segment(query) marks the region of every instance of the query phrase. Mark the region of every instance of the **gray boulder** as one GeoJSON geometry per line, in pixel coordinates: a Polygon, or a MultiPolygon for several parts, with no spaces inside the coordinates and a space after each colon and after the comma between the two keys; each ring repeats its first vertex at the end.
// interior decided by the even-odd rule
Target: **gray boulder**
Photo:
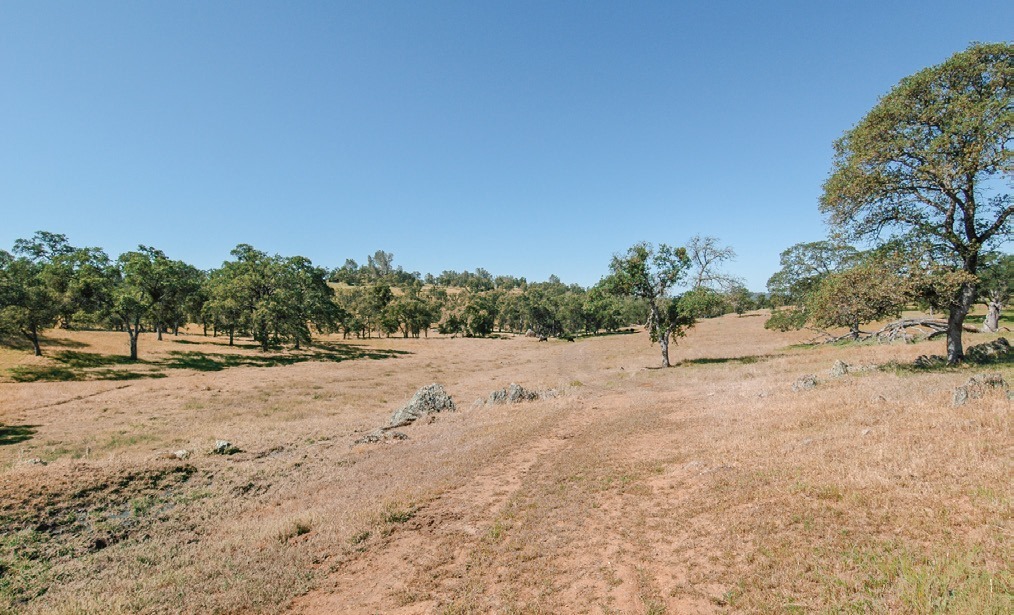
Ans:
{"type": "Polygon", "coordinates": [[[965,354],[968,359],[980,363],[985,363],[995,361],[1006,357],[1011,351],[1011,346],[1006,338],[1002,337],[990,342],[977,345],[968,348],[965,354]]]}
{"type": "Polygon", "coordinates": [[[400,427],[408,425],[424,416],[446,411],[456,411],[456,407],[452,399],[441,385],[434,383],[418,390],[408,404],[393,413],[389,423],[389,427],[400,427]]]}

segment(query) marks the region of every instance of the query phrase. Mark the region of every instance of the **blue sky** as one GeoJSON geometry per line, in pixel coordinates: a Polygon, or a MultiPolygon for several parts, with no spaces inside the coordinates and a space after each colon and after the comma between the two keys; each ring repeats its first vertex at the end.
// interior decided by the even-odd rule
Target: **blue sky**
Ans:
{"type": "Polygon", "coordinates": [[[694,234],[717,236],[740,254],[729,270],[761,291],[786,246],[826,235],[816,202],[830,167],[833,141],[865,114],[899,79],[980,41],[1010,40],[1014,5],[1009,2],[482,2],[60,2],[0,0],[0,248],[41,229],[67,234],[74,245],[103,247],[113,256],[145,243],[205,269],[219,265],[238,242],[283,255],[301,254],[329,268],[383,249],[395,253],[395,264],[420,272],[485,268],[491,272],[592,285],[606,272],[610,256],[641,240],[681,244],[694,234]]]}

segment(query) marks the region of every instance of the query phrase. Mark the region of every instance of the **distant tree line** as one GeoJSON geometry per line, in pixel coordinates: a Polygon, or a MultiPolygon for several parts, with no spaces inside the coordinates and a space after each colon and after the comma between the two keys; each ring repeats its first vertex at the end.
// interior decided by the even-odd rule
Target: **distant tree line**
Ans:
{"type": "MultiPolygon", "coordinates": [[[[499,333],[532,333],[539,336],[569,337],[616,331],[632,325],[652,325],[659,297],[647,297],[617,282],[613,273],[591,288],[563,283],[556,275],[541,283],[507,275],[495,276],[481,268],[471,272],[445,271],[436,276],[408,273],[393,264],[394,254],[379,250],[361,266],[350,260],[332,270],[320,267],[305,258],[270,255],[244,243],[236,247],[221,267],[206,272],[146,245],[112,259],[101,248],[72,246],[65,235],[40,231],[30,238],[17,240],[9,253],[0,249],[0,335],[24,337],[40,355],[39,333],[51,327],[117,330],[127,333],[131,358],[137,360],[139,333],[176,334],[187,324],[198,324],[205,335],[225,335],[233,345],[237,335],[254,339],[262,349],[289,343],[296,349],[311,343],[315,335],[335,333],[358,338],[379,336],[426,337],[433,328],[443,334],[483,337],[499,333]]],[[[696,304],[693,319],[766,307],[766,296],[749,292],[737,280],[721,275],[715,265],[732,258],[732,249],[719,247],[713,238],[693,238],[683,253],[688,259],[681,264],[680,278],[691,272],[698,297],[709,296],[696,304]]]]}

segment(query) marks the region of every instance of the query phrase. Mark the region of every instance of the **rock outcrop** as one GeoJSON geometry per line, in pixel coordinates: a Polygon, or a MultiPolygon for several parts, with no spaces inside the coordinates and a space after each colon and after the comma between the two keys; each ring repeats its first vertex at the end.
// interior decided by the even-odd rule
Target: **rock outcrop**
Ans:
{"type": "Polygon", "coordinates": [[[455,411],[456,407],[452,399],[441,385],[434,383],[418,390],[409,402],[405,406],[394,412],[390,420],[388,428],[401,427],[411,424],[424,416],[446,411],[455,411]]]}

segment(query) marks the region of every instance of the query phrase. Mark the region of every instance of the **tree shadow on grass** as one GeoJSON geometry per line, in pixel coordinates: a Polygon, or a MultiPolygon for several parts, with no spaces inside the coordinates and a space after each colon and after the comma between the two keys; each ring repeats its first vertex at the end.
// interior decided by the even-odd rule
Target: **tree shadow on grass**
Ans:
{"type": "Polygon", "coordinates": [[[118,369],[86,369],[79,367],[67,368],[69,367],[42,365],[44,366],[20,366],[9,369],[9,373],[12,380],[22,383],[39,382],[60,382],[98,380],[107,380],[116,381],[166,377],[165,373],[158,371],[133,371],[118,369]]]}
{"type": "Polygon", "coordinates": [[[263,354],[257,355],[239,354],[209,353],[197,351],[169,351],[170,358],[158,364],[169,369],[191,369],[199,371],[220,371],[227,368],[244,366],[251,367],[269,367],[308,362],[340,362],[349,360],[364,359],[378,360],[411,353],[405,351],[382,349],[365,349],[344,344],[332,343],[318,343],[313,349],[283,354],[263,354]]]}
{"type": "Polygon", "coordinates": [[[361,359],[379,360],[412,353],[407,351],[365,348],[335,342],[320,342],[310,349],[283,353],[234,354],[193,351],[170,351],[167,358],[132,361],[127,356],[71,351],[61,351],[51,357],[61,365],[34,365],[13,367],[9,371],[11,379],[17,382],[57,382],[99,380],[131,380],[168,377],[161,369],[190,369],[198,371],[219,371],[233,367],[269,367],[287,365],[304,362],[338,362],[361,359]],[[126,366],[146,366],[150,369],[135,370],[127,369],[126,366]]]}
{"type": "MultiPolygon", "coordinates": [[[[0,345],[12,349],[29,351],[33,350],[33,345],[27,338],[22,335],[14,333],[0,333],[0,345]]],[[[53,347],[76,348],[83,348],[89,345],[79,341],[62,338],[55,338],[40,334],[39,339],[40,343],[44,348],[44,354],[46,348],[53,347]]]]}
{"type": "Polygon", "coordinates": [[[937,355],[928,358],[924,360],[910,363],[908,362],[890,361],[880,366],[881,370],[894,372],[898,374],[943,373],[954,373],[966,371],[970,367],[988,368],[1007,367],[1014,366],[1014,354],[1009,354],[1004,356],[978,359],[966,357],[962,363],[955,365],[948,364],[945,357],[937,355]]]}
{"type": "Polygon", "coordinates": [[[0,446],[16,444],[31,439],[36,432],[38,425],[8,425],[0,424],[0,446]]]}
{"type": "Polygon", "coordinates": [[[676,366],[687,365],[698,365],[721,364],[730,363],[751,364],[772,358],[775,355],[749,355],[738,357],[707,357],[695,359],[686,359],[675,364],[676,366]]]}
{"type": "Polygon", "coordinates": [[[72,351],[62,351],[54,354],[52,358],[72,368],[87,368],[106,367],[114,365],[126,365],[138,363],[142,361],[131,361],[128,356],[118,355],[107,355],[96,353],[91,353],[72,351]]]}

